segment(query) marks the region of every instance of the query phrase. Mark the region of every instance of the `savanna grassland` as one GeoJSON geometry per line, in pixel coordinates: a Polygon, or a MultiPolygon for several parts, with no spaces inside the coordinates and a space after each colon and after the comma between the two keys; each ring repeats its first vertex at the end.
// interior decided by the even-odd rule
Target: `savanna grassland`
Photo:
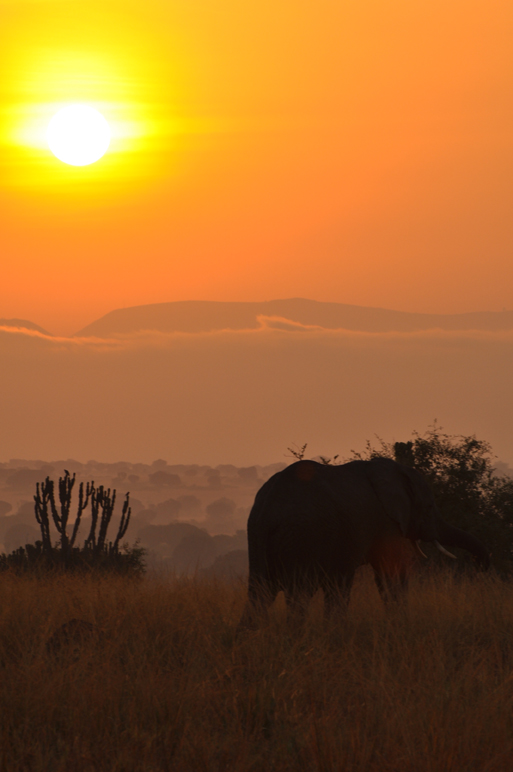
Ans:
{"type": "Polygon", "coordinates": [[[363,572],[354,589],[346,620],[325,628],[322,621],[322,597],[315,597],[303,632],[287,628],[282,598],[278,598],[266,627],[236,637],[237,624],[245,599],[245,585],[186,578],[148,576],[142,580],[67,576],[39,579],[3,574],[0,578],[0,765],[1,772],[164,772],[272,770],[399,772],[497,772],[510,769],[513,756],[513,585],[490,575],[456,579],[448,573],[413,581],[406,602],[386,611],[369,576],[363,572]],[[79,634],[55,635],[60,626],[74,618],[89,623],[79,634]]]}

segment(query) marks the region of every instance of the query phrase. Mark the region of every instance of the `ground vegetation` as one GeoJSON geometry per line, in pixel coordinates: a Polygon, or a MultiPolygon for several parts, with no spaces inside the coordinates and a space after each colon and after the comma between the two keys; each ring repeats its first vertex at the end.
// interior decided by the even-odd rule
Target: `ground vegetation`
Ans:
{"type": "Polygon", "coordinates": [[[413,580],[404,603],[385,609],[369,574],[360,570],[346,618],[325,626],[322,620],[322,595],[315,596],[303,631],[288,629],[281,597],[271,611],[269,624],[252,633],[236,635],[246,593],[244,584],[174,576],[148,577],[136,582],[118,576],[78,575],[36,577],[4,574],[0,586],[0,769],[12,772],[186,772],[193,770],[243,772],[325,772],[333,770],[348,772],[503,772],[510,767],[513,750],[513,585],[495,575],[481,574],[472,580],[443,573],[413,580]]]}

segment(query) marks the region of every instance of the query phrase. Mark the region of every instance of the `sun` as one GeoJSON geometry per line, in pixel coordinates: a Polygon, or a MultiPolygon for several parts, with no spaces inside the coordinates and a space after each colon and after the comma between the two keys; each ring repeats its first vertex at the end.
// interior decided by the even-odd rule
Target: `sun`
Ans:
{"type": "Polygon", "coordinates": [[[61,161],[72,166],[83,166],[91,164],[99,160],[106,152],[110,144],[111,134],[108,122],[100,112],[91,106],[78,104],[73,104],[62,108],[53,116],[48,125],[47,132],[47,140],[50,150],[61,161]]]}

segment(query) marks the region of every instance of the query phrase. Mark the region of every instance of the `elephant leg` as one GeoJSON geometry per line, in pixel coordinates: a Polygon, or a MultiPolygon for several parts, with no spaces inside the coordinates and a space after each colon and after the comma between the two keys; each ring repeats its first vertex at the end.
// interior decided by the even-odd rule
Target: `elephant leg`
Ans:
{"type": "Polygon", "coordinates": [[[290,588],[285,589],[285,597],[287,609],[287,621],[290,626],[295,629],[301,629],[304,625],[309,602],[313,594],[313,591],[303,586],[295,586],[290,588]]]}
{"type": "Polygon", "coordinates": [[[354,571],[343,577],[343,579],[336,582],[331,581],[323,583],[324,601],[324,616],[325,622],[338,618],[344,618],[346,613],[354,578],[354,571]]]}
{"type": "Polygon", "coordinates": [[[391,600],[397,601],[404,598],[410,576],[414,568],[416,559],[414,548],[409,540],[401,537],[382,541],[374,550],[370,560],[377,586],[382,598],[386,601],[391,600]]]}
{"type": "Polygon", "coordinates": [[[406,572],[399,572],[393,576],[387,576],[380,570],[374,567],[374,578],[382,599],[386,603],[392,600],[396,602],[404,599],[408,584],[408,577],[406,572]]]}
{"type": "Polygon", "coordinates": [[[267,621],[268,615],[268,609],[273,602],[277,594],[278,590],[272,583],[265,581],[250,578],[248,588],[248,598],[236,632],[247,630],[254,630],[267,621]]]}

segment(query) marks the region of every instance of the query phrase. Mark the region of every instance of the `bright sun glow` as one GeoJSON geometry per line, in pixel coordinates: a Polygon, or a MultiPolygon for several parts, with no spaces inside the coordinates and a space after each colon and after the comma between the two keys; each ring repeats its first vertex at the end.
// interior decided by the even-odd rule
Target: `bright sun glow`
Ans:
{"type": "Polygon", "coordinates": [[[64,163],[76,166],[84,166],[94,163],[104,155],[109,146],[111,134],[108,122],[100,112],[88,105],[69,105],[59,110],[50,121],[47,130],[47,139],[49,147],[53,154],[64,163]]]}

